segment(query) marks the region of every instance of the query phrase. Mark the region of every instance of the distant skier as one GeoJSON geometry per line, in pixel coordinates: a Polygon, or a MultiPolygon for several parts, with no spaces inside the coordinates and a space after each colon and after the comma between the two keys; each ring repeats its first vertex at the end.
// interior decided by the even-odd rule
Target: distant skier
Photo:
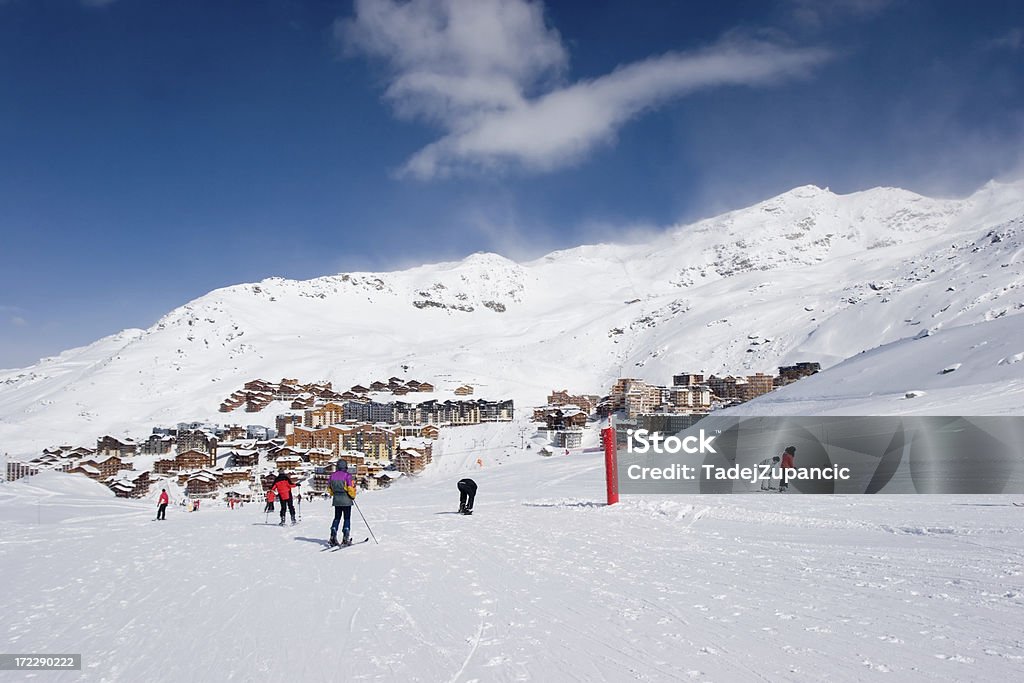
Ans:
{"type": "Polygon", "coordinates": [[[272,488],[267,491],[266,496],[266,503],[265,512],[269,513],[274,511],[274,504],[275,498],[274,489],[272,488]]]}
{"type": "Polygon", "coordinates": [[[471,479],[467,478],[461,480],[457,483],[457,487],[460,492],[460,505],[459,512],[468,515],[472,513],[475,497],[477,490],[477,484],[471,479]]]}
{"type": "Polygon", "coordinates": [[[156,519],[159,520],[165,520],[166,509],[169,503],[169,496],[165,487],[162,491],[158,500],[158,509],[156,519]]]}
{"type": "Polygon", "coordinates": [[[772,481],[770,470],[780,462],[780,456],[772,456],[759,462],[757,466],[759,475],[763,474],[768,475],[761,478],[761,484],[760,489],[763,491],[776,489],[771,485],[772,481]]]}
{"type": "Polygon", "coordinates": [[[272,487],[280,503],[280,514],[281,520],[279,525],[283,526],[286,521],[286,513],[290,513],[291,520],[292,524],[296,524],[296,514],[291,494],[292,484],[287,474],[282,469],[277,476],[272,487]]]}
{"type": "Polygon", "coordinates": [[[351,510],[356,491],[353,478],[347,471],[347,463],[343,460],[338,460],[335,471],[328,480],[328,487],[333,495],[334,517],[330,532],[329,545],[333,546],[338,545],[337,534],[340,523],[343,535],[341,545],[350,545],[351,510]]]}
{"type": "Polygon", "coordinates": [[[796,450],[796,446],[788,446],[783,453],[781,460],[781,466],[782,470],[780,479],[779,488],[780,493],[788,489],[788,480],[792,473],[791,470],[795,469],[794,461],[796,450]]]}

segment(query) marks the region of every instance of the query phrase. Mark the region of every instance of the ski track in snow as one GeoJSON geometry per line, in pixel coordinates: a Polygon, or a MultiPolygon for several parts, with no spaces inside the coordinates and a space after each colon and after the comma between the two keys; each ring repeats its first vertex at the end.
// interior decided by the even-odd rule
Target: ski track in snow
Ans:
{"type": "MultiPolygon", "coordinates": [[[[5,585],[4,652],[83,652],[83,672],[45,673],[45,680],[134,681],[217,677],[228,681],[274,678],[427,681],[713,681],[1016,680],[1024,668],[1024,559],[1018,534],[1021,511],[1000,497],[880,496],[849,497],[775,496],[627,497],[618,507],[603,508],[602,456],[575,454],[471,471],[480,488],[474,517],[454,514],[457,475],[430,477],[359,497],[359,504],[380,540],[335,553],[319,552],[332,518],[329,502],[306,503],[298,527],[266,525],[258,503],[233,511],[215,505],[190,514],[172,505],[166,522],[153,522],[149,505],[113,499],[82,478],[80,491],[47,498],[16,484],[0,488],[0,563],[5,585]]],[[[352,533],[364,530],[356,513],[352,533]]]]}

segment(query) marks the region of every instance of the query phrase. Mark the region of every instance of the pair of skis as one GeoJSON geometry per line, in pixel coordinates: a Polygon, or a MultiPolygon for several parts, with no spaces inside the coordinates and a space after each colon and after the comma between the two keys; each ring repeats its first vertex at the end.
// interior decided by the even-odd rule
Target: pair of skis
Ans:
{"type": "Polygon", "coordinates": [[[348,544],[338,544],[334,545],[326,544],[322,551],[328,551],[333,552],[356,545],[362,544],[367,542],[371,539],[367,537],[359,541],[354,541],[348,544]]]}

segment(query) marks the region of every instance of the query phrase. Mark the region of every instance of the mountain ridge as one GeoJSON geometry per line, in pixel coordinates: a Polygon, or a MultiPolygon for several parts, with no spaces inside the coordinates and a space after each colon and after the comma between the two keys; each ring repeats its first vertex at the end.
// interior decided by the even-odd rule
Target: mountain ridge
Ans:
{"type": "MultiPolygon", "coordinates": [[[[307,381],[331,380],[341,387],[402,373],[440,386],[474,383],[487,398],[515,398],[521,407],[541,402],[552,387],[604,394],[616,376],[633,376],[664,384],[680,370],[749,374],[799,360],[820,361],[826,368],[865,350],[901,339],[1014,314],[1024,306],[1024,183],[990,183],[966,199],[932,199],[899,189],[881,188],[845,195],[806,185],[746,208],[672,228],[639,243],[582,245],[520,263],[490,252],[399,271],[341,273],[302,281],[276,278],[222,287],[172,310],[146,330],[126,330],[22,369],[0,372],[0,443],[13,452],[37,448],[62,440],[87,441],[100,433],[145,430],[157,422],[232,418],[216,413],[220,400],[250,378],[297,377],[307,381]]],[[[273,418],[261,412],[250,419],[265,423],[273,418]]]]}

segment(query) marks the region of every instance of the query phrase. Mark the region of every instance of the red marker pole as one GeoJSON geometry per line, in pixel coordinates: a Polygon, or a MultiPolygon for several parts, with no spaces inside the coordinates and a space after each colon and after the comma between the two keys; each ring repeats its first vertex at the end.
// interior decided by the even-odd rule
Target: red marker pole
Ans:
{"type": "Polygon", "coordinates": [[[605,454],[607,504],[612,505],[617,503],[619,499],[617,468],[616,449],[615,430],[611,427],[603,428],[601,433],[605,454]]]}

